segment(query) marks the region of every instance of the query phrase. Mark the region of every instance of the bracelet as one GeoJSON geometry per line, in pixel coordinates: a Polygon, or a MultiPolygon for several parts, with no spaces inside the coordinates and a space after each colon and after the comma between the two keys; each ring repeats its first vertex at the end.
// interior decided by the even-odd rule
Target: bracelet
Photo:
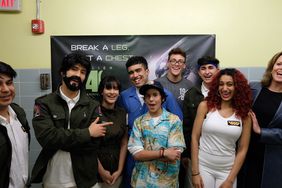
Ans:
{"type": "Polygon", "coordinates": [[[192,174],[192,176],[196,176],[200,175],[199,171],[198,173],[192,174]]]}
{"type": "Polygon", "coordinates": [[[163,158],[164,156],[164,148],[160,148],[160,158],[163,158]]]}

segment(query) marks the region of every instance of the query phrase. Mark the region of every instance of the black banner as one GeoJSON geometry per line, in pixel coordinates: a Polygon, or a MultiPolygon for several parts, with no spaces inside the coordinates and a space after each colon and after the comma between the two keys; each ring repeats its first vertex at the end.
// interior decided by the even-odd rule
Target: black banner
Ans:
{"type": "Polygon", "coordinates": [[[53,92],[57,88],[61,80],[59,72],[60,63],[65,55],[74,51],[83,51],[87,56],[91,62],[92,66],[92,70],[88,78],[86,85],[87,91],[94,95],[97,91],[99,82],[103,76],[108,75],[116,76],[122,82],[122,89],[128,88],[130,84],[125,64],[129,57],[137,55],[143,56],[147,59],[150,72],[149,79],[152,80],[165,74],[166,70],[166,64],[168,56],[168,52],[173,48],[179,47],[186,51],[187,56],[186,59],[186,69],[183,76],[195,83],[197,80],[197,72],[196,63],[199,58],[206,55],[215,56],[215,35],[142,35],[140,36],[51,36],[51,58],[52,80],[52,86],[53,92]]]}

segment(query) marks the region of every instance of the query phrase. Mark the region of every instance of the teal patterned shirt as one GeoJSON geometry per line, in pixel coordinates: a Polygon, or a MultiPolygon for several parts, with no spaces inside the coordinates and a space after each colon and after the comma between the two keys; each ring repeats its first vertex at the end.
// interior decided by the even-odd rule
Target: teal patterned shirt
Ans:
{"type": "MultiPolygon", "coordinates": [[[[162,148],[167,148],[176,147],[182,151],[185,149],[185,145],[182,127],[182,121],[175,115],[167,111],[163,108],[162,114],[158,120],[154,121],[151,117],[149,113],[144,114],[135,120],[131,135],[129,139],[128,146],[129,151],[134,155],[135,154],[142,150],[159,150],[162,148]]],[[[136,161],[135,168],[134,166],[131,182],[131,186],[138,188],[145,187],[149,188],[166,187],[178,187],[178,175],[179,171],[180,161],[178,160],[174,162],[164,162],[158,159],[148,161],[136,161]]]]}

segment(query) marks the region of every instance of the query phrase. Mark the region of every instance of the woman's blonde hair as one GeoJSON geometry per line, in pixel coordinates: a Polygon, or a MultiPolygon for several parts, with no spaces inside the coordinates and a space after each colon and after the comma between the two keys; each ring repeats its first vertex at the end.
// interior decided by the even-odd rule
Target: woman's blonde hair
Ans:
{"type": "Polygon", "coordinates": [[[272,71],[273,67],[277,60],[282,54],[282,50],[281,52],[276,53],[270,60],[268,63],[268,64],[262,79],[261,82],[262,86],[267,87],[271,84],[272,78],[272,71]]]}

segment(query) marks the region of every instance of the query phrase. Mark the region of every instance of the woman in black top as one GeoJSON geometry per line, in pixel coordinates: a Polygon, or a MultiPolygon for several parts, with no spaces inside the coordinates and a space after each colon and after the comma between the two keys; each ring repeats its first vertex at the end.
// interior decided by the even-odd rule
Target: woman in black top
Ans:
{"type": "Polygon", "coordinates": [[[253,98],[254,98],[252,118],[253,122],[253,132],[247,156],[241,176],[243,185],[239,185],[238,187],[251,188],[282,188],[282,112],[282,52],[275,54],[269,62],[261,83],[252,83],[250,84],[253,91],[253,98]]]}
{"type": "Polygon", "coordinates": [[[99,184],[96,184],[95,188],[98,187],[119,187],[121,180],[121,176],[124,166],[127,149],[127,144],[128,140],[127,136],[126,113],[123,109],[116,106],[116,102],[120,92],[121,88],[120,82],[116,78],[112,76],[105,76],[101,81],[98,88],[98,92],[100,97],[100,106],[96,110],[100,115],[100,121],[108,121],[113,122],[113,125],[107,127],[106,133],[105,137],[101,138],[101,142],[100,147],[98,153],[98,170],[100,178],[99,184]]]}

